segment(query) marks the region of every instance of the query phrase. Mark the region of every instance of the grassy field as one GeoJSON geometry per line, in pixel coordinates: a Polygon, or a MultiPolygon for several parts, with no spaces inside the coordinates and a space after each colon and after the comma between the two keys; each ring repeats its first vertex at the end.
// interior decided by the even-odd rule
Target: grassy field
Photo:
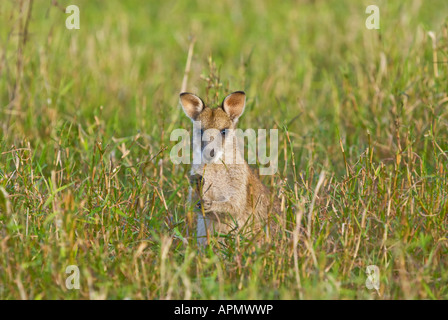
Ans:
{"type": "Polygon", "coordinates": [[[2,0],[0,4],[0,299],[448,299],[448,1],[229,1],[86,1],[2,0]],[[286,221],[282,231],[258,245],[245,238],[227,239],[224,246],[212,245],[199,254],[194,234],[196,216],[187,202],[189,166],[170,162],[171,130],[192,127],[178,103],[189,47],[194,43],[187,88],[214,104],[230,92],[243,89],[249,98],[239,128],[280,128],[279,173],[262,179],[288,206],[282,213],[286,221]],[[76,3],[80,10],[80,30],[67,30],[65,6],[76,3]],[[380,8],[380,30],[368,30],[365,25],[367,5],[374,4],[380,8]],[[380,270],[380,291],[366,289],[366,267],[375,264],[380,270]],[[80,270],[80,290],[66,289],[66,267],[75,264],[80,270]]]}

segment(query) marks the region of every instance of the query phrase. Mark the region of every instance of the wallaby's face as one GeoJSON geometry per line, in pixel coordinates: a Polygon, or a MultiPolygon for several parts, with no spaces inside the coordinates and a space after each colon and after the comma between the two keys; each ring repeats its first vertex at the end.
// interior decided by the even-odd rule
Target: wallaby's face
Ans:
{"type": "Polygon", "coordinates": [[[244,111],[245,103],[245,92],[238,91],[227,96],[219,107],[215,108],[208,108],[198,96],[190,93],[182,93],[180,96],[180,101],[184,111],[191,120],[200,122],[201,138],[201,153],[209,152],[210,156],[216,160],[220,159],[227,144],[234,144],[234,132],[232,129],[236,128],[237,121],[244,111]],[[216,137],[219,139],[215,141],[216,137]]]}

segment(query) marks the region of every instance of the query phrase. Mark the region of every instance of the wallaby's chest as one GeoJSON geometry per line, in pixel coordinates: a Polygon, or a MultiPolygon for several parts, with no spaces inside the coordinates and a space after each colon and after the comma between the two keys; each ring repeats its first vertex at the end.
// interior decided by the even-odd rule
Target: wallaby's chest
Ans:
{"type": "Polygon", "coordinates": [[[213,164],[211,165],[198,167],[196,168],[192,168],[192,174],[198,174],[203,176],[204,183],[202,191],[205,198],[210,198],[224,200],[234,193],[243,192],[245,188],[247,177],[247,172],[244,165],[233,165],[213,164]]]}

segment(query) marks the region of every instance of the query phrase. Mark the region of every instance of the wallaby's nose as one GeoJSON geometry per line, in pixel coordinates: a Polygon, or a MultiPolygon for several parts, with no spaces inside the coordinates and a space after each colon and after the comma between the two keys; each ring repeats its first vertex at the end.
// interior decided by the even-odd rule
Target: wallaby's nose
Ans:
{"type": "Polygon", "coordinates": [[[204,131],[202,138],[202,155],[206,161],[213,161],[217,160],[216,157],[218,157],[221,152],[222,144],[222,139],[219,130],[212,128],[204,131]]]}
{"type": "Polygon", "coordinates": [[[208,145],[214,141],[217,134],[214,129],[210,129],[208,130],[207,130],[203,133],[201,139],[202,137],[202,143],[201,145],[203,150],[207,145],[208,145]]]}

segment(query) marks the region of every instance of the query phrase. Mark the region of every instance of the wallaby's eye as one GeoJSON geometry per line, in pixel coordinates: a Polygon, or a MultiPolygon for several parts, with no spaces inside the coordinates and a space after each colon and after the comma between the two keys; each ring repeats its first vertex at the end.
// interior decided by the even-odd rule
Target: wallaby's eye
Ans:
{"type": "Polygon", "coordinates": [[[222,129],[224,130],[221,130],[221,135],[224,136],[226,135],[226,129],[222,129]]]}

